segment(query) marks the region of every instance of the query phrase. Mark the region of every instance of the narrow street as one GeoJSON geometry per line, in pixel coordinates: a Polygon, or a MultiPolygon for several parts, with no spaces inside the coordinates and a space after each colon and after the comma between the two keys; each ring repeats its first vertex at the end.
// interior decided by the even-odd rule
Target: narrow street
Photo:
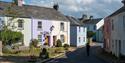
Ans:
{"type": "Polygon", "coordinates": [[[92,46],[91,49],[90,56],[88,56],[86,55],[86,51],[85,47],[83,48],[78,48],[76,51],[67,53],[63,56],[61,58],[57,58],[46,63],[108,63],[104,61],[96,56],[96,51],[95,53],[97,47],[98,49],[98,46],[96,45],[94,46],[92,46]]]}

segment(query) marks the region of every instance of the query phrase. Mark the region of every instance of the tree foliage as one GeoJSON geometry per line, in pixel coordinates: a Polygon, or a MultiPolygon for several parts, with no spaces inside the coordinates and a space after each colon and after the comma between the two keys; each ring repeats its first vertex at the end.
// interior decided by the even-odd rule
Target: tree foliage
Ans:
{"type": "Polygon", "coordinates": [[[5,45],[11,45],[11,44],[19,42],[21,39],[22,41],[23,35],[21,32],[17,32],[9,30],[3,31],[5,30],[1,31],[0,32],[0,40],[2,40],[4,46],[5,45]]]}
{"type": "Polygon", "coordinates": [[[16,19],[19,15],[22,15],[20,14],[18,9],[15,9],[17,1],[18,0],[13,0],[13,4],[12,2],[10,6],[9,4],[6,8],[3,9],[4,13],[5,14],[3,15],[8,17],[9,15],[9,18],[7,18],[7,22],[2,24],[2,31],[0,31],[0,39],[3,43],[5,45],[10,45],[14,43],[16,43],[20,40],[21,40],[23,36],[21,32],[18,32],[12,31],[13,27],[14,26],[10,24],[14,24],[16,22],[13,22],[15,18],[16,19]]]}
{"type": "Polygon", "coordinates": [[[95,34],[95,32],[91,31],[87,31],[87,38],[90,38],[94,36],[95,34]]]}

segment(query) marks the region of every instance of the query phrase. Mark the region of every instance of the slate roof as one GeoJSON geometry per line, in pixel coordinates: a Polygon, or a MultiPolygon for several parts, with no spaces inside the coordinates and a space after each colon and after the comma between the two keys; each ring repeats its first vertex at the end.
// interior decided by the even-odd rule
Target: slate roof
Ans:
{"type": "Polygon", "coordinates": [[[84,24],[96,24],[103,18],[98,18],[96,19],[90,19],[82,20],[81,22],[84,24]]]}
{"type": "MultiPolygon", "coordinates": [[[[60,12],[55,10],[56,9],[50,8],[42,7],[30,5],[25,5],[21,6],[13,6],[12,9],[15,9],[13,10],[19,12],[19,16],[18,17],[30,18],[31,17],[38,19],[42,19],[51,20],[55,20],[68,21],[68,19],[62,14],[60,12]]],[[[9,6],[12,4],[8,2],[4,2],[0,1],[0,15],[10,16],[12,15],[7,14],[2,10],[4,10],[9,6]]]]}
{"type": "Polygon", "coordinates": [[[107,17],[111,17],[123,12],[125,12],[125,6],[122,7],[107,17]]]}
{"type": "Polygon", "coordinates": [[[70,21],[70,25],[73,26],[81,26],[81,24],[79,20],[75,18],[70,16],[66,16],[69,20],[70,21]]]}

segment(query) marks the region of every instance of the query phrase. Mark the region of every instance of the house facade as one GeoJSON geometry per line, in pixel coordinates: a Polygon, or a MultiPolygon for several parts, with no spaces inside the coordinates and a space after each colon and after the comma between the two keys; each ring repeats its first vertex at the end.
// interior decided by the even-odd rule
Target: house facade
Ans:
{"type": "Polygon", "coordinates": [[[69,42],[70,36],[69,37],[70,32],[68,31],[70,31],[69,27],[70,28],[69,24],[70,26],[70,22],[64,21],[50,20],[44,20],[38,19],[34,19],[33,22],[33,29],[32,34],[33,32],[32,36],[33,34],[32,38],[34,39],[37,38],[41,43],[43,46],[45,43],[48,44],[50,46],[55,46],[56,44],[56,42],[59,38],[61,40],[62,44],[70,44],[70,40],[69,42]]]}
{"type": "Polygon", "coordinates": [[[104,20],[103,22],[102,18],[97,18],[99,19],[89,19],[81,20],[82,23],[87,27],[87,31],[92,31],[96,33],[93,37],[93,40],[97,42],[103,42],[103,28],[104,20]]]}
{"type": "MultiPolygon", "coordinates": [[[[104,48],[116,56],[119,57],[122,55],[125,56],[125,49],[124,51],[125,47],[125,34],[124,36],[125,30],[125,5],[118,10],[109,16],[107,17],[105,21],[106,21],[105,23],[105,30],[104,28],[105,32],[103,33],[108,35],[105,35],[105,45],[106,47],[104,48]],[[107,25],[111,26],[110,27],[106,26],[107,25]],[[111,31],[108,30],[109,28],[110,30],[111,31]]],[[[123,3],[125,3],[125,1],[123,0],[123,3]]]]}
{"type": "Polygon", "coordinates": [[[111,33],[111,25],[110,18],[105,18],[104,21],[104,29],[103,33],[104,37],[104,47],[107,52],[110,52],[110,48],[111,50],[110,46],[111,44],[110,43],[111,39],[110,41],[111,33]]]}
{"type": "MultiPolygon", "coordinates": [[[[9,21],[9,20],[11,17],[12,16],[8,14],[4,14],[4,11],[2,10],[0,10],[0,14],[3,18],[2,19],[4,20],[0,22],[5,22],[3,23],[8,24],[8,22],[12,22],[11,23],[10,25],[13,26],[8,28],[14,31],[22,32],[23,36],[23,43],[25,46],[29,46],[30,43],[32,39],[38,39],[40,45],[44,45],[45,43],[49,46],[52,47],[50,46],[54,46],[56,45],[56,41],[59,39],[61,40],[62,44],[69,44],[70,46],[70,23],[66,17],[57,10],[53,8],[48,8],[35,6],[29,5],[23,5],[19,4],[22,6],[12,6],[13,10],[14,10],[20,13],[21,14],[17,16],[13,21],[9,21]]],[[[0,2],[0,7],[4,9],[5,8],[10,5],[11,5],[11,3],[5,2],[0,2]]]]}
{"type": "Polygon", "coordinates": [[[76,19],[72,17],[68,16],[67,18],[69,19],[70,23],[70,45],[73,46],[80,47],[81,46],[85,46],[87,42],[87,29],[84,25],[80,24],[79,20],[76,19]]]}

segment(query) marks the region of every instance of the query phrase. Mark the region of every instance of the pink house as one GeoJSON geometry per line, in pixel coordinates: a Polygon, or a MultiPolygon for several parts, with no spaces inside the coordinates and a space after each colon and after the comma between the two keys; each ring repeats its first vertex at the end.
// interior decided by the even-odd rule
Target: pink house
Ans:
{"type": "Polygon", "coordinates": [[[110,52],[110,43],[111,39],[110,41],[111,33],[111,28],[110,17],[109,19],[108,17],[104,19],[104,47],[106,51],[110,52]]]}

